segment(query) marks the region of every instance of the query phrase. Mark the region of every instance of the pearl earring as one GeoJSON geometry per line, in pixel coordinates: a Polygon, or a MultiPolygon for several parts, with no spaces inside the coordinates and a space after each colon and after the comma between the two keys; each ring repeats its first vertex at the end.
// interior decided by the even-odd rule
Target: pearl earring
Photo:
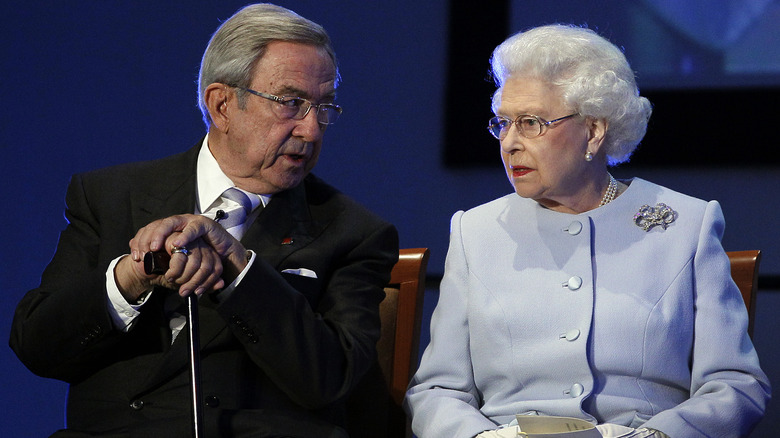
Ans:
{"type": "Polygon", "coordinates": [[[588,151],[585,155],[585,160],[589,162],[593,160],[593,156],[592,152],[588,151]]]}

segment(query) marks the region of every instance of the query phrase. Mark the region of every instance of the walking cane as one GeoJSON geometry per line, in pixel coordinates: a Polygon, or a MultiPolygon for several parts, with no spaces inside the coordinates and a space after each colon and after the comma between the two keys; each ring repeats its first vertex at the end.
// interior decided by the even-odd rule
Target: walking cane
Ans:
{"type": "MultiPolygon", "coordinates": [[[[191,387],[193,422],[193,436],[196,438],[204,438],[203,425],[204,421],[203,414],[203,397],[201,383],[200,356],[200,351],[198,305],[198,298],[193,292],[186,297],[187,305],[187,312],[190,365],[191,387]]],[[[144,269],[147,275],[156,274],[163,274],[168,270],[170,257],[168,253],[164,251],[153,252],[149,252],[144,255],[144,269]]]]}
{"type": "Polygon", "coordinates": [[[187,296],[189,345],[190,359],[191,389],[193,414],[193,437],[198,438],[203,438],[203,397],[201,383],[200,358],[200,347],[198,307],[198,297],[193,293],[187,296]]]}

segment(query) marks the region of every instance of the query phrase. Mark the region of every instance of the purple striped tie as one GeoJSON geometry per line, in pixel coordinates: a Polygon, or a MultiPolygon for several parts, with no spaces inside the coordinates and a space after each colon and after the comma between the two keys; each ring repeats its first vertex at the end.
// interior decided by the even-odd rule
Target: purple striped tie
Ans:
{"type": "Polygon", "coordinates": [[[247,217],[252,210],[252,204],[250,198],[242,191],[236,188],[232,187],[223,192],[221,196],[240,204],[240,207],[224,211],[224,216],[218,221],[224,228],[230,232],[232,228],[241,226],[245,221],[247,217]]]}

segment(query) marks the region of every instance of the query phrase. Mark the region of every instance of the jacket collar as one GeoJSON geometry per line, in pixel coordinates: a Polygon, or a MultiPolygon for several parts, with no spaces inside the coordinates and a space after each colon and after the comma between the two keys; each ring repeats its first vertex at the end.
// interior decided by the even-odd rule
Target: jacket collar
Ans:
{"type": "Polygon", "coordinates": [[[139,184],[139,189],[131,194],[131,210],[134,229],[138,229],[155,220],[177,214],[188,213],[194,213],[196,206],[196,165],[200,142],[196,146],[183,153],[161,160],[158,165],[157,175],[151,180],[139,184]]]}

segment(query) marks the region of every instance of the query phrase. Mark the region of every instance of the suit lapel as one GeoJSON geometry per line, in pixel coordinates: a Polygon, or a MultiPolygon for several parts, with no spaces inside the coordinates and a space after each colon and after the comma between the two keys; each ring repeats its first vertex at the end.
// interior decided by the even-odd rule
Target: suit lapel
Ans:
{"type": "Polygon", "coordinates": [[[292,253],[306,246],[321,233],[321,225],[311,217],[306,200],[306,190],[303,183],[297,187],[273,196],[271,201],[264,209],[247,231],[242,240],[244,246],[256,252],[258,256],[273,266],[277,266],[292,253]]]}
{"type": "Polygon", "coordinates": [[[137,230],[155,220],[178,214],[190,214],[195,211],[196,205],[197,179],[196,175],[197,159],[200,147],[200,142],[197,146],[182,154],[167,159],[154,174],[148,176],[147,180],[139,183],[139,190],[131,195],[133,224],[137,230]]]}

